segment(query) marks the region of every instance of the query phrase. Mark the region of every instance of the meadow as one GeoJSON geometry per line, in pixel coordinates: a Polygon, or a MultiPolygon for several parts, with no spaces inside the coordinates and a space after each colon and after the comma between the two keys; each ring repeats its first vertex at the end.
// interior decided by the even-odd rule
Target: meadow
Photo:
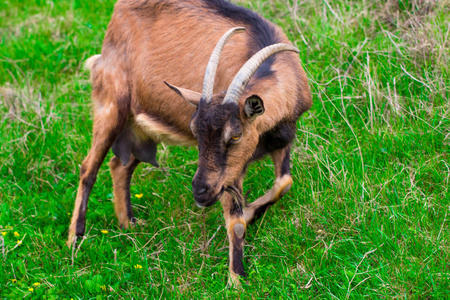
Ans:
{"type": "MultiPolygon", "coordinates": [[[[450,284],[450,102],[450,2],[446,0],[341,0],[243,0],[234,2],[252,9],[283,28],[300,52],[299,56],[308,75],[314,103],[310,111],[301,116],[292,156],[293,189],[248,230],[244,263],[249,277],[241,290],[227,289],[228,245],[220,203],[203,210],[194,205],[190,182],[196,170],[197,149],[160,145],[158,153],[159,168],[141,164],[132,179],[132,206],[139,223],[133,230],[119,230],[112,203],[112,185],[107,164],[103,164],[90,199],[87,217],[87,234],[79,249],[72,251],[65,244],[78,183],[79,169],[92,141],[92,122],[89,75],[83,68],[84,61],[92,55],[100,53],[102,41],[115,1],[47,0],[4,0],[0,5],[0,299],[224,299],[442,299],[447,297],[450,284]]],[[[244,184],[249,200],[255,199],[271,187],[274,177],[272,160],[265,159],[251,166],[244,184]]]]}

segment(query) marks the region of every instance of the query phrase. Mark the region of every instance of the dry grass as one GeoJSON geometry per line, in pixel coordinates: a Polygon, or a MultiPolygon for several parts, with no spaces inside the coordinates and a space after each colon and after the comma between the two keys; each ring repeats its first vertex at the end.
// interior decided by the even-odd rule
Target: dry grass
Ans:
{"type": "MultiPolygon", "coordinates": [[[[98,52],[115,1],[90,2],[89,7],[78,1],[45,2],[40,6],[34,1],[0,3],[0,35],[5,37],[0,49],[0,233],[0,266],[0,298],[108,298],[329,298],[417,298],[440,299],[446,298],[450,282],[449,265],[450,172],[449,35],[449,1],[338,1],[248,0],[236,1],[258,12],[282,27],[301,52],[300,57],[310,80],[315,106],[298,122],[298,136],[292,153],[292,171],[295,181],[292,191],[249,230],[245,251],[249,282],[242,291],[225,290],[228,250],[220,206],[201,211],[193,204],[190,186],[196,167],[196,150],[161,145],[157,157],[163,169],[139,166],[133,179],[132,194],[144,193],[144,198],[133,198],[133,208],[140,225],[132,231],[118,230],[111,203],[112,191],[108,168],[103,166],[89,204],[88,223],[89,233],[77,253],[71,253],[64,245],[78,179],[79,164],[87,153],[91,138],[90,88],[87,74],[81,69],[84,59],[98,52]],[[36,281],[42,284],[32,292],[28,290],[36,281]]],[[[250,167],[245,186],[250,200],[262,195],[273,183],[273,164],[267,159],[250,167]]]]}

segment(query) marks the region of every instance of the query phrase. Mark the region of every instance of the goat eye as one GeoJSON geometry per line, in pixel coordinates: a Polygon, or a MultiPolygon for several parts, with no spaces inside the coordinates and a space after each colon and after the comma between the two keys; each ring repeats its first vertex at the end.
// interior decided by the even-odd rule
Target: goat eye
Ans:
{"type": "Polygon", "coordinates": [[[239,134],[239,135],[232,136],[231,139],[232,141],[236,141],[240,140],[240,139],[242,135],[243,134],[239,134]]]}

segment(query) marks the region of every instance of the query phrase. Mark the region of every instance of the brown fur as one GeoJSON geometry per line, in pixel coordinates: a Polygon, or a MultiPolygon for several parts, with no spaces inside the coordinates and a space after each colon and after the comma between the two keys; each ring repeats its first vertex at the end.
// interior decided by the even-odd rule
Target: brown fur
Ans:
{"type": "Polygon", "coordinates": [[[139,163],[133,156],[125,167],[117,157],[113,157],[110,162],[110,170],[113,181],[114,197],[114,203],[115,211],[119,221],[120,226],[125,229],[129,228],[132,217],[133,219],[133,214],[131,210],[130,195],[130,182],[132,174],[135,169],[139,163]]]}
{"type": "MultiPolygon", "coordinates": [[[[105,36],[101,55],[88,60],[86,66],[90,69],[93,88],[94,114],[93,145],[82,165],[79,186],[69,233],[69,247],[85,230],[85,217],[88,198],[101,163],[117,137],[124,128],[129,128],[135,139],[181,145],[197,145],[195,118],[190,122],[196,108],[185,100],[199,103],[195,98],[202,89],[203,78],[207,63],[215,45],[225,31],[233,27],[249,25],[211,13],[201,0],[120,0],[116,3],[113,15],[105,36]],[[184,100],[166,86],[165,81],[181,87],[177,92],[183,96],[184,100]]],[[[311,107],[311,98],[305,73],[300,64],[297,54],[290,52],[277,53],[271,67],[272,75],[261,78],[252,79],[238,102],[242,127],[242,137],[230,148],[224,170],[217,170],[212,152],[200,151],[199,167],[208,170],[207,181],[214,193],[219,194],[231,185],[242,194],[242,179],[248,164],[253,160],[262,136],[282,123],[295,127],[296,120],[300,114],[311,107]],[[250,118],[245,114],[244,107],[246,99],[255,94],[264,101],[265,113],[255,118],[250,118]]],[[[275,166],[277,179],[273,187],[267,194],[248,205],[236,209],[236,199],[226,192],[221,197],[230,245],[230,278],[234,283],[237,278],[236,273],[243,274],[243,269],[236,271],[234,266],[240,266],[244,240],[233,231],[237,223],[246,226],[287,192],[292,184],[292,179],[289,173],[289,146],[270,150],[275,166]]],[[[224,94],[236,73],[249,58],[251,48],[251,30],[233,37],[223,50],[215,79],[213,105],[219,112],[224,94]]],[[[133,157],[124,167],[118,158],[113,158],[110,163],[114,186],[115,209],[121,226],[128,228],[132,214],[129,199],[130,178],[139,161],[133,157]]],[[[226,123],[221,139],[228,140],[236,133],[230,123],[226,123]]],[[[277,39],[283,43],[291,44],[280,28],[275,28],[277,39]]]]}
{"type": "MultiPolygon", "coordinates": [[[[195,108],[184,101],[165,86],[164,81],[195,91],[201,92],[204,73],[209,55],[225,30],[242,24],[230,24],[229,20],[210,16],[197,7],[200,1],[170,1],[148,1],[144,8],[138,5],[141,1],[134,1],[135,6],[130,5],[129,1],[118,1],[104,41],[102,55],[93,67],[94,81],[94,89],[122,91],[128,93],[129,85],[133,87],[131,91],[131,111],[134,116],[142,112],[150,116],[156,116],[160,119],[167,120],[190,138],[189,122],[195,108]],[[185,14],[179,14],[175,8],[188,6],[194,8],[187,19],[185,14]],[[166,6],[172,6],[174,10],[166,10],[166,6]],[[200,15],[202,24],[199,24],[200,15]]],[[[250,82],[251,87],[241,99],[243,101],[249,96],[256,93],[263,94],[266,110],[272,112],[257,119],[255,125],[259,132],[267,131],[295,110],[299,96],[303,99],[304,111],[312,105],[305,73],[301,67],[296,53],[279,53],[272,67],[277,74],[283,74],[283,81],[272,78],[250,82]],[[297,95],[299,89],[303,95],[297,95]]],[[[244,55],[236,55],[236,53],[245,53],[242,47],[247,45],[248,31],[233,37],[222,52],[215,83],[215,92],[225,91],[234,76],[247,59],[244,55]]],[[[290,43],[280,29],[279,34],[283,42],[290,43]]]]}

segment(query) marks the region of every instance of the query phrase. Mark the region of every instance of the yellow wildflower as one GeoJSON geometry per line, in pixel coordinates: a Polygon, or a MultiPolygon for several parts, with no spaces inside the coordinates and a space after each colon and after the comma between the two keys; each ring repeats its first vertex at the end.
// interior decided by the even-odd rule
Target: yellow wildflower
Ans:
{"type": "Polygon", "coordinates": [[[17,279],[11,279],[12,284],[13,283],[16,283],[17,281],[17,279]]]}
{"type": "Polygon", "coordinates": [[[143,267],[141,265],[137,264],[133,267],[137,269],[142,269],[143,267]]]}
{"type": "Polygon", "coordinates": [[[19,239],[17,242],[18,245],[21,245],[22,243],[21,239],[20,241],[19,239]]]}
{"type": "Polygon", "coordinates": [[[7,232],[5,231],[4,231],[0,233],[4,236],[6,236],[7,232]]]}
{"type": "Polygon", "coordinates": [[[33,292],[34,290],[32,287],[28,289],[30,292],[33,292]]]}
{"type": "Polygon", "coordinates": [[[18,237],[19,236],[21,235],[17,232],[14,232],[14,236],[18,237]]]}
{"type": "Polygon", "coordinates": [[[104,234],[108,234],[110,232],[107,230],[102,230],[100,231],[104,234]]]}
{"type": "Polygon", "coordinates": [[[32,286],[38,286],[42,283],[37,282],[32,284],[34,285],[32,286]]]}
{"type": "Polygon", "coordinates": [[[138,199],[143,197],[143,194],[135,194],[135,197],[138,198],[138,199]]]}

